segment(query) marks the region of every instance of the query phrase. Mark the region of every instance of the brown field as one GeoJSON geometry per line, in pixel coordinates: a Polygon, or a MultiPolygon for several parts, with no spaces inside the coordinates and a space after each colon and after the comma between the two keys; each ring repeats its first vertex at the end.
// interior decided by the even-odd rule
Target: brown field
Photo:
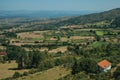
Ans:
{"type": "Polygon", "coordinates": [[[51,38],[48,40],[58,40],[55,38],[51,38]]]}
{"type": "MultiPolygon", "coordinates": [[[[48,48],[47,47],[44,47],[40,48],[34,48],[37,50],[42,52],[47,51],[48,51],[48,48]]],[[[32,49],[30,48],[23,48],[27,51],[32,51],[32,49]]]]}
{"type": "Polygon", "coordinates": [[[47,47],[43,47],[38,50],[40,51],[48,51],[48,48],[47,47]]]}
{"type": "Polygon", "coordinates": [[[64,41],[68,41],[69,39],[65,37],[63,37],[59,40],[64,41]]]}
{"type": "Polygon", "coordinates": [[[8,77],[10,77],[16,72],[18,72],[23,73],[25,71],[29,71],[24,69],[25,70],[11,70],[17,68],[17,63],[16,65],[15,61],[10,62],[12,63],[6,63],[4,64],[0,63],[0,79],[8,77]]]}
{"type": "Polygon", "coordinates": [[[17,34],[17,37],[18,35],[21,39],[30,38],[44,38],[44,36],[42,34],[47,31],[35,31],[33,32],[26,32],[17,34]]]}
{"type": "Polygon", "coordinates": [[[52,53],[63,52],[67,51],[67,46],[62,46],[64,47],[60,47],[49,51],[49,53],[52,53]]]}
{"type": "Polygon", "coordinates": [[[54,67],[54,68],[41,72],[31,75],[24,77],[21,78],[23,79],[19,78],[18,80],[56,80],[60,78],[61,77],[63,77],[69,74],[70,74],[70,70],[68,70],[62,67],[54,67]]]}
{"type": "Polygon", "coordinates": [[[69,38],[73,40],[80,39],[94,39],[94,37],[88,36],[72,36],[69,38]]]}
{"type": "Polygon", "coordinates": [[[72,28],[70,29],[74,28],[78,28],[79,27],[80,28],[84,25],[73,25],[69,26],[64,26],[60,28],[72,28]]]}
{"type": "Polygon", "coordinates": [[[30,45],[36,45],[33,43],[12,43],[9,45],[14,45],[19,46],[27,44],[30,45]]]}
{"type": "Polygon", "coordinates": [[[61,40],[62,41],[75,40],[87,39],[92,40],[95,38],[91,36],[71,36],[69,39],[65,37],[62,37],[61,40]]]}
{"type": "Polygon", "coordinates": [[[94,30],[92,31],[101,30],[103,29],[91,29],[87,28],[89,29],[77,29],[74,31],[87,31],[94,30]]]}

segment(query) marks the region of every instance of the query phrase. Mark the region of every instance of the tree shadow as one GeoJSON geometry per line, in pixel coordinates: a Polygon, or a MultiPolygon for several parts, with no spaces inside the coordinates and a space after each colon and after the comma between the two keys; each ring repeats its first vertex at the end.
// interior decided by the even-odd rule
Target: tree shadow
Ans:
{"type": "Polygon", "coordinates": [[[16,68],[8,68],[8,70],[20,70],[22,69],[16,68]]]}

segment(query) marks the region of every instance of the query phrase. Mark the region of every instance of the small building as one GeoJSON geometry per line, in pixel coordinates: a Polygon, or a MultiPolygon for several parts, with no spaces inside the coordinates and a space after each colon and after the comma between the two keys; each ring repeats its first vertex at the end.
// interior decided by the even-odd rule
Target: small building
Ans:
{"type": "Polygon", "coordinates": [[[7,52],[0,52],[0,64],[2,62],[3,64],[6,60],[5,57],[7,54],[7,52]]]}
{"type": "Polygon", "coordinates": [[[7,54],[7,52],[0,52],[0,56],[8,55],[7,54]]]}
{"type": "Polygon", "coordinates": [[[99,71],[103,71],[106,72],[110,70],[111,68],[111,63],[110,62],[106,60],[101,60],[103,61],[98,62],[99,71]]]}

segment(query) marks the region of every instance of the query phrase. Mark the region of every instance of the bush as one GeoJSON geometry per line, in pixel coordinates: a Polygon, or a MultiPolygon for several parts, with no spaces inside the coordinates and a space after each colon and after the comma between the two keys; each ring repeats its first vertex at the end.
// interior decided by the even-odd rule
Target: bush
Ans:
{"type": "Polygon", "coordinates": [[[88,77],[86,73],[85,72],[81,72],[77,74],[74,76],[74,79],[76,80],[88,80],[88,77]]]}
{"type": "Polygon", "coordinates": [[[117,78],[120,78],[120,67],[118,67],[114,73],[113,76],[115,79],[116,80],[120,80],[117,78]]]}
{"type": "Polygon", "coordinates": [[[54,65],[54,61],[49,59],[50,60],[46,60],[40,63],[42,64],[39,65],[39,69],[38,67],[39,71],[41,71],[46,70],[54,67],[55,63],[54,65]]]}
{"type": "Polygon", "coordinates": [[[28,72],[24,72],[23,75],[24,76],[28,76],[29,73],[28,72]]]}
{"type": "Polygon", "coordinates": [[[16,72],[13,74],[13,78],[17,78],[21,76],[22,75],[18,72],[16,72]]]}
{"type": "Polygon", "coordinates": [[[55,62],[55,66],[58,66],[63,64],[64,63],[63,59],[56,59],[55,62]]]}
{"type": "Polygon", "coordinates": [[[33,74],[37,72],[37,70],[33,69],[32,68],[29,72],[29,74],[33,74]]]}
{"type": "Polygon", "coordinates": [[[92,59],[88,58],[83,58],[79,61],[75,61],[75,62],[72,67],[72,74],[75,74],[81,72],[79,71],[84,71],[88,73],[97,73],[98,68],[97,65],[96,61],[92,59]]]}

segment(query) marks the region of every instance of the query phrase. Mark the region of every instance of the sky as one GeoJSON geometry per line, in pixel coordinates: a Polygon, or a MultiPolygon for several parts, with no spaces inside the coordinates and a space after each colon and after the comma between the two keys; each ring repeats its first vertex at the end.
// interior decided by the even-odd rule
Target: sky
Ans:
{"type": "Polygon", "coordinates": [[[120,0],[0,0],[0,10],[66,10],[73,11],[88,10],[109,10],[115,8],[120,8],[120,0]]]}

